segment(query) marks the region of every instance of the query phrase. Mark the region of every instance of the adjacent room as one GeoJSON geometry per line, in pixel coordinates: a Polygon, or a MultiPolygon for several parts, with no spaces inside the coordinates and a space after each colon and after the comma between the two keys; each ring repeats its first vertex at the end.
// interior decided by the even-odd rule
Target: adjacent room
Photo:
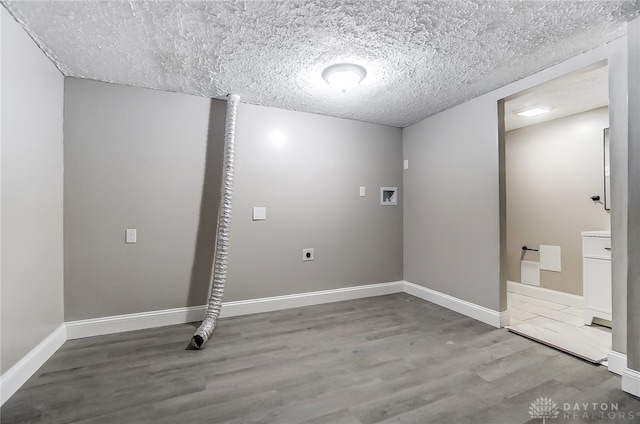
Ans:
{"type": "Polygon", "coordinates": [[[572,72],[510,97],[505,101],[505,151],[507,222],[507,295],[510,320],[510,330],[565,350],[594,363],[606,362],[611,346],[611,262],[610,221],[611,201],[608,129],[609,125],[608,68],[604,62],[572,72]]]}
{"type": "Polygon", "coordinates": [[[640,183],[640,6],[636,1],[540,2],[474,0],[390,2],[320,0],[226,1],[0,1],[1,110],[0,417],[1,423],[394,423],[455,422],[632,421],[640,408],[640,314],[635,305],[640,288],[640,183]],[[577,351],[559,342],[573,332],[597,331],[598,352],[577,351]],[[548,109],[546,118],[514,116],[531,108],[548,109]],[[569,331],[554,322],[568,315],[569,331]],[[543,100],[545,94],[570,96],[543,100]]]}

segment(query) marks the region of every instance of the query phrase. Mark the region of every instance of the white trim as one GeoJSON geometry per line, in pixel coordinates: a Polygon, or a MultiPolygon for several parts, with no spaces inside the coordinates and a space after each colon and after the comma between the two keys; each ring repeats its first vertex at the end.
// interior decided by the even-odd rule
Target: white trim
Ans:
{"type": "Polygon", "coordinates": [[[584,301],[582,296],[562,292],[541,287],[532,286],[511,281],[507,281],[507,291],[510,292],[532,297],[568,306],[582,309],[584,306],[584,301]]]}
{"type": "MultiPolygon", "coordinates": [[[[57,329],[4,374],[0,378],[0,395],[3,403],[13,395],[67,340],[191,322],[202,320],[207,306],[195,306],[122,315],[68,322],[57,329]]],[[[403,292],[434,303],[496,327],[502,327],[508,324],[509,316],[507,311],[499,312],[408,282],[404,281],[391,282],[296,294],[223,303],[220,317],[229,317],[273,311],[391,294],[403,292]]]]}
{"type": "Polygon", "coordinates": [[[640,396],[640,372],[627,368],[625,368],[622,374],[622,390],[635,396],[640,396]]]}
{"type": "Polygon", "coordinates": [[[193,307],[187,307],[128,314],[67,322],[67,340],[138,330],[190,322],[202,320],[206,309],[206,306],[197,306],[193,307]]]}
{"type": "Polygon", "coordinates": [[[486,308],[482,306],[466,301],[457,298],[410,282],[404,281],[404,292],[439,305],[498,328],[505,326],[508,322],[508,311],[500,312],[486,308]]]}
{"type": "MultiPolygon", "coordinates": [[[[398,293],[403,292],[403,281],[392,282],[304,293],[223,303],[220,318],[280,310],[312,305],[398,293]]],[[[116,333],[198,321],[202,320],[206,311],[206,306],[187,307],[130,314],[67,322],[67,340],[116,333]]]]}
{"type": "Polygon", "coordinates": [[[622,375],[624,371],[627,367],[627,355],[611,350],[610,349],[608,356],[608,369],[609,371],[618,375],[622,375]]]}
{"type": "Polygon", "coordinates": [[[223,303],[220,318],[274,311],[335,302],[356,299],[399,293],[403,293],[403,281],[383,283],[320,291],[272,297],[230,302],[223,303]]]}
{"type": "Polygon", "coordinates": [[[498,312],[500,319],[500,328],[503,328],[509,325],[510,325],[510,315],[508,310],[504,311],[498,312]]]}
{"type": "Polygon", "coordinates": [[[66,329],[65,324],[62,324],[57,328],[21,359],[3,374],[0,377],[0,405],[4,404],[27,381],[66,341],[66,329]]]}

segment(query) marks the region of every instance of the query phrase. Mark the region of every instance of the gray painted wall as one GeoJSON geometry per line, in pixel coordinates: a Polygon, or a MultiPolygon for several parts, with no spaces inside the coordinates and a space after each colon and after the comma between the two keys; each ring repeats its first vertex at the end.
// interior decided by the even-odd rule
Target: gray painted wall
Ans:
{"type": "Polygon", "coordinates": [[[539,261],[539,252],[528,252],[523,255],[522,246],[556,245],[561,247],[562,272],[540,270],[541,287],[578,295],[582,295],[582,257],[581,232],[587,230],[610,230],[610,218],[602,203],[595,203],[589,198],[593,195],[600,195],[604,200],[603,181],[603,129],[610,125],[607,107],[511,131],[506,133],[507,243],[507,279],[520,283],[520,259],[539,261]]]}
{"type": "MultiPolygon", "coordinates": [[[[611,215],[612,271],[612,350],[622,353],[627,353],[627,269],[628,265],[627,252],[627,242],[629,229],[627,215],[629,178],[628,167],[628,125],[630,113],[628,103],[629,94],[628,67],[628,37],[624,37],[610,46],[608,57],[609,81],[610,148],[611,170],[611,198],[612,204],[611,215]]],[[[640,75],[636,74],[634,78],[639,79],[640,75]]]]}
{"type": "Polygon", "coordinates": [[[1,354],[1,373],[5,372],[63,323],[63,135],[62,130],[63,108],[63,76],[38,48],[32,40],[7,12],[4,8],[0,7],[2,77],[1,182],[1,354]]]}
{"type": "Polygon", "coordinates": [[[615,327],[626,329],[626,316],[619,316],[617,307],[626,294],[626,247],[619,244],[626,243],[626,172],[627,84],[625,79],[627,66],[627,45],[625,37],[450,109],[404,129],[404,157],[410,161],[410,169],[405,172],[404,221],[405,280],[496,310],[505,310],[506,273],[502,274],[500,266],[506,261],[506,249],[502,248],[501,220],[506,220],[506,214],[501,213],[500,202],[502,186],[499,151],[501,142],[497,122],[499,101],[534,86],[589,65],[608,60],[610,79],[612,206],[611,226],[614,303],[614,349],[624,353],[627,333],[620,333],[615,327]],[[473,188],[484,190],[478,194],[473,188]]]}
{"type": "Polygon", "coordinates": [[[238,113],[236,174],[229,262],[229,274],[225,300],[238,300],[402,280],[402,150],[401,129],[305,113],[241,104],[238,113]],[[380,186],[396,186],[400,191],[399,206],[380,206],[380,186]],[[255,206],[265,206],[267,211],[267,221],[251,221],[251,208],[255,206]],[[314,248],[315,261],[302,262],[302,248],[314,248]],[[359,186],[366,186],[366,197],[359,197],[359,186]]]}
{"type": "MultiPolygon", "coordinates": [[[[196,97],[76,79],[67,79],[65,105],[65,313],[66,321],[204,304],[207,298],[218,201],[225,103],[196,97]],[[138,229],[138,244],[124,244],[125,228],[138,229]]],[[[242,104],[238,111],[236,179],[228,277],[225,301],[239,300],[375,283],[402,279],[402,207],[378,206],[378,190],[381,185],[402,186],[401,133],[399,129],[333,118],[242,104]],[[251,206],[267,206],[267,221],[251,221],[251,206]],[[315,247],[315,261],[302,263],[302,248],[315,247]],[[286,139],[279,148],[270,142],[272,132],[278,130],[286,139]],[[358,197],[359,185],[367,186],[367,197],[358,197]]]]}
{"type": "Polygon", "coordinates": [[[206,300],[217,203],[202,202],[205,179],[205,159],[210,160],[212,169],[220,169],[220,162],[211,153],[221,146],[221,140],[216,136],[215,119],[210,119],[211,101],[205,98],[71,78],[67,78],[65,86],[64,154],[65,166],[65,320],[68,321],[204,304],[206,300]],[[137,229],[138,243],[125,245],[125,231],[128,227],[137,229]],[[206,219],[201,223],[201,206],[213,225],[206,219]]]}
{"type": "MultiPolygon", "coordinates": [[[[208,285],[194,271],[200,255],[208,261],[210,234],[201,228],[212,225],[203,210],[214,209],[206,178],[214,179],[219,143],[220,103],[185,96],[124,87],[99,87],[99,82],[68,80],[67,92],[68,132],[67,172],[76,173],[64,206],[81,209],[65,215],[67,245],[65,260],[73,275],[65,281],[68,320],[202,303],[208,285]],[[138,245],[123,246],[125,227],[140,229],[138,245]],[[164,260],[179,268],[164,276],[164,260]]],[[[614,350],[627,352],[627,118],[627,81],[637,81],[630,93],[633,113],[637,113],[638,92],[637,45],[640,38],[637,19],[630,27],[632,68],[627,68],[627,42],[626,37],[435,116],[404,130],[406,158],[411,159],[400,201],[405,200],[405,265],[406,279],[494,309],[502,308],[505,292],[496,251],[506,254],[500,247],[499,205],[499,183],[498,136],[495,125],[497,100],[603,59],[609,59],[611,100],[613,284],[614,296],[614,350]],[[476,209],[476,197],[464,198],[464,180],[488,190],[476,209]],[[475,152],[474,139],[497,155],[482,158],[480,166],[467,158],[475,152]],[[441,240],[425,229],[432,218],[449,229],[441,240]],[[442,255],[440,249],[455,254],[453,263],[435,264],[430,255],[442,255]],[[450,265],[468,264],[478,265],[472,275],[462,275],[450,265]],[[456,212],[474,210],[476,226],[464,221],[456,212]],[[414,168],[419,164],[435,164],[440,172],[414,168]],[[449,192],[438,187],[451,181],[456,190],[449,192]],[[424,260],[435,266],[433,270],[419,263],[424,260]],[[478,175],[472,174],[467,167],[483,171],[478,175]],[[479,251],[485,260],[472,259],[479,251]],[[471,279],[450,278],[447,273],[471,279]],[[420,175],[434,177],[421,182],[420,175]]],[[[18,29],[2,10],[3,101],[2,156],[2,371],[8,368],[62,321],[60,284],[62,269],[53,256],[59,251],[61,227],[57,219],[61,168],[59,137],[61,118],[58,103],[61,77],[18,29]],[[37,173],[34,182],[47,182],[45,191],[38,186],[29,198],[20,186],[20,198],[38,201],[38,207],[27,210],[35,215],[17,215],[7,200],[15,187],[8,182],[10,174],[37,173]],[[50,242],[46,253],[30,251],[13,260],[22,244],[5,231],[12,216],[37,231],[38,249],[50,242]],[[35,155],[29,150],[19,162],[10,160],[24,145],[10,145],[11,122],[18,124],[21,137],[33,131],[53,142],[38,146],[38,152],[54,151],[48,155],[35,155]],[[44,266],[29,270],[38,278],[45,271],[47,284],[11,287],[12,264],[24,263],[25,257],[44,266]],[[30,120],[24,124],[23,109],[6,107],[12,102],[27,103],[30,120]],[[48,300],[35,314],[30,295],[48,300]],[[32,337],[25,337],[24,328],[33,328],[32,337]],[[20,341],[15,344],[18,327],[11,324],[20,324],[20,341]],[[43,204],[52,209],[39,216],[43,204]],[[10,78],[28,83],[4,83],[10,78]],[[8,112],[19,115],[15,120],[7,117],[8,112]],[[24,167],[25,161],[40,166],[24,167]],[[17,97],[11,90],[23,90],[17,97]]],[[[283,251],[287,262],[303,247],[317,247],[316,257],[324,259],[327,245],[334,249],[336,234],[346,239],[355,227],[364,239],[391,222],[388,230],[379,230],[389,246],[397,244],[395,223],[402,208],[374,209],[369,184],[389,184],[365,179],[369,195],[364,200],[379,219],[346,220],[341,206],[346,198],[340,181],[336,205],[327,207],[326,198],[336,194],[324,186],[316,194],[323,208],[298,211],[301,204],[285,190],[270,189],[277,202],[275,207],[255,194],[243,194],[245,182],[238,181],[236,209],[250,213],[248,208],[260,202],[269,209],[266,223],[242,222],[234,228],[248,225],[259,242],[232,240],[236,262],[245,251],[248,267],[265,248],[283,251]],[[291,205],[298,213],[290,212],[287,219],[304,232],[294,246],[279,247],[282,224],[276,221],[287,214],[276,205],[291,205]],[[325,239],[322,234],[307,234],[319,223],[331,222],[325,239]]],[[[261,255],[255,263],[268,274],[242,270],[230,279],[227,300],[278,294],[300,283],[296,276],[287,279],[261,255]]],[[[340,263],[323,263],[326,269],[300,268],[303,276],[320,281],[317,289],[339,286],[345,275],[358,276],[362,271],[340,263]]],[[[326,138],[332,154],[323,151],[318,157],[330,159],[328,168],[306,176],[308,182],[356,173],[352,160],[339,161],[330,155],[345,155],[344,147],[326,138]]],[[[295,129],[303,141],[311,138],[316,149],[329,117],[310,117],[311,127],[295,129]]],[[[305,185],[257,172],[252,182],[264,188],[261,178],[278,180],[301,196],[310,196],[305,185]]],[[[358,123],[347,123],[339,139],[359,139],[358,123]]],[[[266,135],[241,136],[242,130],[251,133],[253,121],[241,125],[240,139],[265,139],[266,135]]],[[[629,365],[636,366],[639,348],[633,343],[629,365]]],[[[376,280],[400,279],[400,268],[376,280]]],[[[640,325],[631,310],[629,332],[640,325]]],[[[244,160],[262,161],[249,152],[238,156],[244,160]]],[[[267,169],[280,160],[272,156],[262,165],[267,169]]],[[[366,153],[346,149],[352,159],[366,153]]],[[[309,291],[308,287],[295,287],[295,292],[309,291]]],[[[246,111],[257,107],[243,105],[241,111],[246,111]]],[[[286,162],[292,167],[300,165],[295,160],[286,162]]],[[[26,239],[23,228],[19,238],[26,239]]]]}
{"type": "Polygon", "coordinates": [[[627,305],[627,316],[628,330],[627,334],[628,352],[628,368],[640,371],[640,335],[638,330],[640,326],[640,312],[638,308],[640,301],[640,253],[640,118],[640,19],[636,19],[628,24],[629,34],[628,46],[629,52],[629,72],[628,76],[629,86],[629,109],[628,134],[629,138],[628,161],[629,168],[628,207],[628,224],[629,228],[628,247],[628,257],[630,258],[628,266],[627,305]]]}
{"type": "Polygon", "coordinates": [[[427,119],[404,129],[404,155],[409,161],[409,169],[405,171],[404,256],[405,280],[494,310],[499,310],[500,254],[498,122],[498,101],[486,97],[476,99],[427,119]]]}

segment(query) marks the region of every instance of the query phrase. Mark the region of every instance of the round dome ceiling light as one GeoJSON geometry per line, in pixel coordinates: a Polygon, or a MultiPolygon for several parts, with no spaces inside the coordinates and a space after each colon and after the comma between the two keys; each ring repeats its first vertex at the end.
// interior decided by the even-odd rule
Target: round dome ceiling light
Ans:
{"type": "Polygon", "coordinates": [[[342,63],[329,66],[322,73],[323,79],[333,88],[339,91],[344,92],[350,91],[358,85],[366,76],[366,71],[362,66],[351,64],[342,63]]]}

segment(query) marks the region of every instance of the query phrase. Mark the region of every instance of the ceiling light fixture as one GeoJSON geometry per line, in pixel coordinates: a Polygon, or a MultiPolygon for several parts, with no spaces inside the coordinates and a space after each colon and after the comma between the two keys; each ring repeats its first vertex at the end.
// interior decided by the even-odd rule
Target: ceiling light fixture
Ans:
{"type": "Polygon", "coordinates": [[[550,106],[533,106],[535,107],[530,107],[522,109],[514,112],[518,115],[519,115],[527,117],[532,117],[544,114],[550,112],[554,108],[550,106]]]}
{"type": "Polygon", "coordinates": [[[362,66],[351,64],[342,63],[329,66],[322,73],[323,79],[333,88],[339,91],[344,92],[350,91],[358,85],[366,76],[366,71],[362,66]]]}

